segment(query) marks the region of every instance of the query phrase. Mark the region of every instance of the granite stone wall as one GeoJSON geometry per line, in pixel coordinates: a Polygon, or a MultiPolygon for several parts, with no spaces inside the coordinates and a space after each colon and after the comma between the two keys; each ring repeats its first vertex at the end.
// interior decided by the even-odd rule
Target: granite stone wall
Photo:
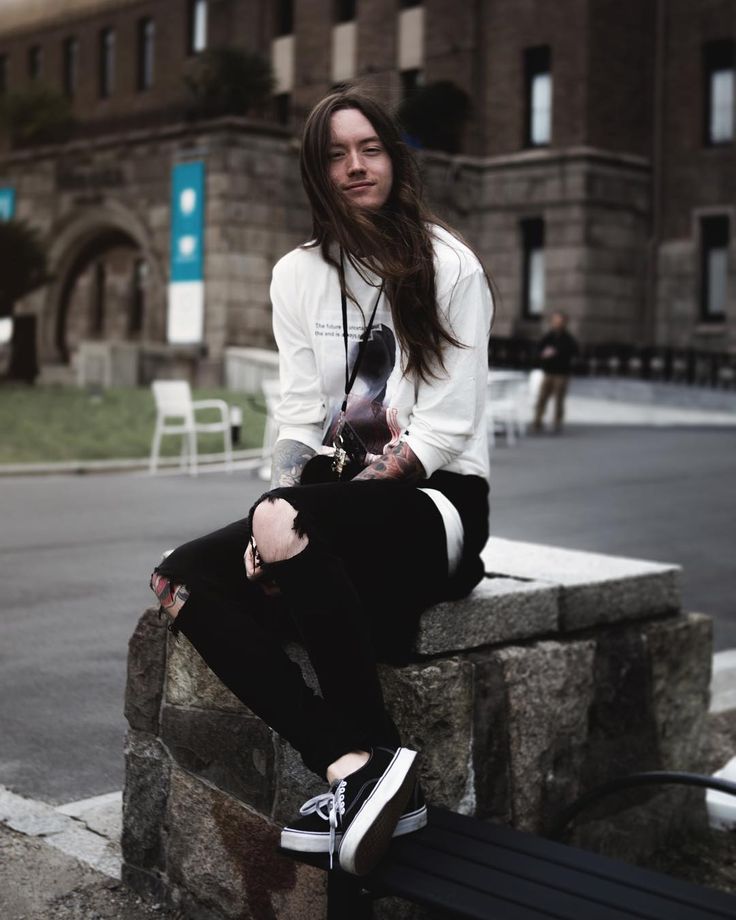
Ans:
{"type": "MultiPolygon", "coordinates": [[[[696,769],[710,679],[711,631],[709,618],[680,611],[677,567],[491,539],[485,553],[487,577],[467,600],[435,606],[423,616],[412,660],[404,666],[380,666],[387,702],[406,740],[421,753],[420,777],[428,799],[436,805],[543,834],[563,808],[584,791],[615,776],[646,769],[696,769]]],[[[186,917],[225,920],[320,917],[325,915],[325,873],[283,857],[276,850],[280,825],[294,816],[303,800],[325,789],[325,783],[306,771],[294,750],[261,722],[214,677],[184,637],[174,638],[152,608],[143,615],[130,642],[123,842],[124,879],[137,890],[182,906],[186,917]]],[[[618,800],[580,817],[574,840],[624,857],[647,851],[682,829],[683,812],[656,805],[626,811],[618,800]]],[[[423,917],[422,913],[390,901],[375,910],[380,917],[423,917]]],[[[288,648],[312,683],[315,678],[301,648],[288,648]]]]}

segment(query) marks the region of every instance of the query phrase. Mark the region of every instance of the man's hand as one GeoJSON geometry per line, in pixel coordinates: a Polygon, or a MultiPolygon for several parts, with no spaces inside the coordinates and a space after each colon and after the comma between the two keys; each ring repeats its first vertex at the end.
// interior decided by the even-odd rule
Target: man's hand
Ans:
{"type": "Polygon", "coordinates": [[[252,536],[244,555],[244,561],[246,573],[246,577],[251,581],[258,583],[265,594],[269,596],[274,596],[280,594],[279,588],[272,581],[265,579],[262,565],[262,561],[255,541],[252,536]]]}
{"type": "Polygon", "coordinates": [[[421,463],[409,446],[405,442],[400,443],[388,449],[355,477],[353,481],[377,479],[387,479],[400,480],[407,483],[412,484],[426,478],[425,471],[421,463]]]}

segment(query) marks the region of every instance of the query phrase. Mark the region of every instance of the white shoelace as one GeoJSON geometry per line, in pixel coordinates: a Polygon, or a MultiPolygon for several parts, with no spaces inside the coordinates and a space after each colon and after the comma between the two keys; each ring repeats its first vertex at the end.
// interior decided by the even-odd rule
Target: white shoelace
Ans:
{"type": "Polygon", "coordinates": [[[346,782],[341,780],[327,792],[318,795],[306,801],[300,808],[300,814],[305,816],[314,813],[324,820],[329,822],[330,832],[329,846],[330,862],[330,869],[333,869],[333,858],[338,820],[345,813],[345,803],[344,798],[346,782]]]}

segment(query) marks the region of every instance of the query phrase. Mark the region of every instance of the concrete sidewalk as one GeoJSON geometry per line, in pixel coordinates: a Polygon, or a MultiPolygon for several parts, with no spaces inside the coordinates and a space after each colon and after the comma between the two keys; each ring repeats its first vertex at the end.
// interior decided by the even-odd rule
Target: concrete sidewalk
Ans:
{"type": "Polygon", "coordinates": [[[179,919],[179,912],[143,900],[120,882],[121,793],[116,793],[55,808],[44,803],[22,798],[0,787],[0,916],[5,920],[149,920],[155,918],[179,919]]]}
{"type": "Polygon", "coordinates": [[[572,425],[591,425],[665,427],[736,427],[736,412],[690,406],[678,406],[632,402],[626,402],[616,399],[599,397],[574,392],[574,382],[566,403],[567,422],[572,425]]]}
{"type": "Polygon", "coordinates": [[[51,847],[40,838],[29,837],[0,824],[0,914],[4,920],[151,920],[155,918],[179,919],[179,913],[145,901],[125,888],[119,880],[111,878],[51,847]]]}

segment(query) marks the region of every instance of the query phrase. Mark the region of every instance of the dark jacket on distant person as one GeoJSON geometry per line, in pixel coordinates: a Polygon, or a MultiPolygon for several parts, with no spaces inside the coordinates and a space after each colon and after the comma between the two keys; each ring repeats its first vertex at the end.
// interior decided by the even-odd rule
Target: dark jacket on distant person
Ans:
{"type": "Polygon", "coordinates": [[[560,331],[551,330],[544,335],[538,345],[539,362],[543,371],[548,374],[569,375],[572,360],[578,353],[579,349],[577,341],[568,331],[564,329],[560,331]],[[549,347],[556,349],[554,355],[545,358],[541,357],[544,350],[549,347]]]}

